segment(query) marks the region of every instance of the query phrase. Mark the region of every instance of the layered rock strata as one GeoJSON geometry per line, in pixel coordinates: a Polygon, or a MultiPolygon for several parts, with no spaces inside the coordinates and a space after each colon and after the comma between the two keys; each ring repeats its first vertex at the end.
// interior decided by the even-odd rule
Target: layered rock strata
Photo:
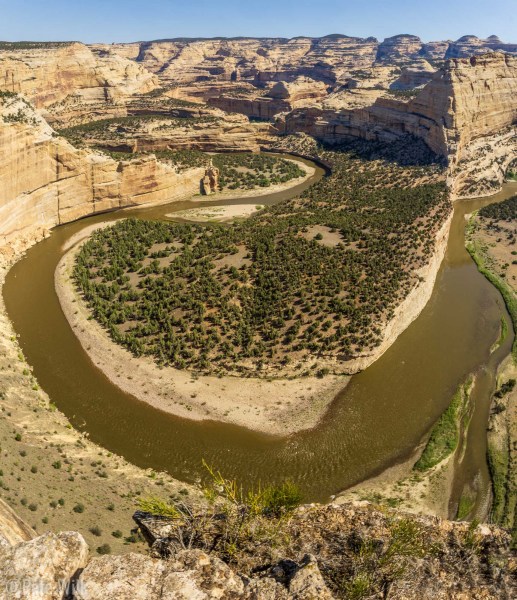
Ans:
{"type": "Polygon", "coordinates": [[[56,136],[52,129],[24,100],[17,96],[0,98],[0,187],[2,194],[0,205],[0,246],[13,251],[13,244],[43,236],[52,227],[88,215],[116,208],[135,205],[167,202],[197,193],[204,170],[192,169],[181,173],[149,156],[133,161],[116,161],[106,156],[75,148],[64,139],[56,136]]]}
{"type": "Polygon", "coordinates": [[[504,177],[504,167],[516,157],[512,150],[517,118],[517,105],[515,98],[517,87],[517,57],[500,53],[491,53],[467,59],[454,59],[434,75],[431,81],[415,98],[408,101],[380,98],[370,107],[349,110],[299,109],[279,117],[275,126],[280,134],[303,132],[333,145],[355,137],[370,140],[390,141],[409,135],[423,140],[431,150],[448,161],[450,166],[451,186],[458,197],[463,193],[462,181],[480,181],[488,174],[500,184],[504,177]],[[500,161],[502,144],[509,153],[500,161]],[[468,156],[476,158],[475,162],[467,163],[468,156]],[[484,146],[484,153],[479,150],[484,146]]]}
{"type": "Polygon", "coordinates": [[[28,48],[22,44],[4,45],[0,51],[0,92],[4,91],[22,94],[38,109],[43,109],[45,114],[56,121],[69,120],[73,115],[89,113],[91,120],[97,110],[102,115],[110,114],[115,115],[125,114],[125,103],[135,94],[147,93],[158,87],[158,79],[141,65],[114,53],[103,56],[95,55],[85,44],[71,43],[28,48]]]}

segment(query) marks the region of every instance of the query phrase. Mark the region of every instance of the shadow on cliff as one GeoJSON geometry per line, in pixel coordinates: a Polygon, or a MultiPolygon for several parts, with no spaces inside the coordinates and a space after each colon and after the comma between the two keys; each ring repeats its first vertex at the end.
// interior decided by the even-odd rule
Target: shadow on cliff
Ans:
{"type": "Polygon", "coordinates": [[[323,148],[334,151],[344,151],[354,154],[355,156],[364,160],[383,160],[403,166],[426,166],[431,165],[446,166],[446,159],[438,155],[431,150],[423,140],[410,135],[406,135],[391,142],[372,141],[355,139],[336,145],[322,143],[323,148]]]}

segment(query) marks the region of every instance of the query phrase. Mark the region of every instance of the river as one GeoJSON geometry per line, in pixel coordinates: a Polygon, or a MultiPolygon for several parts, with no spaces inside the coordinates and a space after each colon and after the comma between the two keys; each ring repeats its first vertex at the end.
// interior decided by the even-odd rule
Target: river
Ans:
{"type": "MultiPolygon", "coordinates": [[[[116,388],[94,365],[80,345],[63,314],[54,289],[54,271],[62,255],[64,243],[81,229],[97,222],[134,216],[147,219],[161,219],[168,213],[199,206],[199,202],[187,201],[158,207],[133,209],[95,216],[56,228],[50,237],[32,247],[7,275],[4,292],[6,306],[24,353],[41,386],[78,431],[87,431],[91,440],[139,466],[166,471],[182,481],[197,482],[203,475],[203,459],[225,475],[246,482],[278,482],[288,478],[300,485],[306,501],[326,501],[333,494],[377,474],[392,465],[409,458],[447,406],[458,385],[471,373],[478,373],[474,394],[475,406],[462,459],[458,463],[453,496],[456,503],[465,486],[477,491],[476,513],[485,512],[489,499],[489,481],[486,460],[486,426],[495,369],[511,346],[513,335],[491,356],[489,350],[498,337],[501,315],[513,330],[501,296],[478,271],[464,247],[465,215],[478,208],[517,193],[517,183],[509,183],[494,197],[456,203],[446,255],[431,298],[422,313],[377,362],[353,378],[344,391],[337,396],[318,427],[281,439],[231,425],[214,422],[195,422],[171,416],[153,408],[116,388]]],[[[202,202],[207,206],[235,204],[271,204],[295,195],[324,174],[319,167],[313,179],[291,190],[257,198],[202,202]]]]}

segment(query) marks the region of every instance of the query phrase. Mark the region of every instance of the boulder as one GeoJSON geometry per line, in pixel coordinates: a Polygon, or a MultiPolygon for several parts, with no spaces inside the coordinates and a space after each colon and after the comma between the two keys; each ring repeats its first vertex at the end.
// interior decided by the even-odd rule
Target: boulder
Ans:
{"type": "Polygon", "coordinates": [[[79,578],[74,596],[75,600],[171,600],[191,600],[220,599],[230,600],[244,597],[244,582],[221,560],[197,550],[179,552],[172,560],[157,559],[134,553],[123,556],[106,556],[92,559],[79,578]]]}
{"type": "Polygon", "coordinates": [[[78,532],[63,532],[58,534],[47,533],[27,542],[22,542],[9,548],[0,548],[0,600],[62,600],[72,585],[78,570],[85,566],[88,555],[88,547],[84,539],[78,532]]]}

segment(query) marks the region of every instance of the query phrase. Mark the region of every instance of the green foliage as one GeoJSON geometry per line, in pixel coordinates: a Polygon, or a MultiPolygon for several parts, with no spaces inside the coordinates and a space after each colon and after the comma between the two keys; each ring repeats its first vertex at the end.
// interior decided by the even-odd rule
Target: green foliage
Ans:
{"type": "MultiPolygon", "coordinates": [[[[443,183],[431,183],[440,172],[431,167],[403,167],[383,161],[367,162],[350,152],[322,151],[322,158],[333,164],[333,173],[304,192],[303,197],[268,207],[250,219],[232,226],[165,223],[128,219],[95,233],[81,248],[72,274],[95,319],[106,328],[113,340],[125,346],[136,356],[149,355],[160,364],[207,373],[232,373],[249,376],[267,376],[264,366],[279,373],[290,360],[301,376],[305,361],[316,361],[321,377],[330,372],[327,361],[335,368],[334,357],[347,360],[374,349],[381,341],[381,325],[393,317],[395,308],[419,281],[415,271],[426,264],[434,248],[434,237],[452,209],[443,183]],[[319,225],[337,233],[339,241],[334,247],[323,244],[308,234],[309,228],[319,225]]],[[[246,160],[268,163],[276,158],[247,155],[246,160]]],[[[230,160],[244,160],[239,155],[230,160]]]]}
{"type": "Polygon", "coordinates": [[[139,510],[146,512],[155,516],[167,517],[172,519],[176,519],[180,517],[180,514],[176,507],[156,497],[150,497],[148,498],[138,498],[138,504],[139,510]]]}
{"type": "Polygon", "coordinates": [[[294,510],[299,504],[301,498],[298,488],[288,481],[279,486],[269,486],[246,490],[234,480],[226,478],[219,472],[205,465],[210,476],[210,482],[203,490],[207,502],[202,510],[193,505],[189,505],[186,498],[176,499],[173,504],[167,504],[153,498],[138,502],[139,510],[171,519],[171,531],[169,535],[169,545],[178,549],[199,548],[209,552],[215,552],[227,562],[237,561],[238,557],[252,549],[256,550],[260,546],[271,549],[286,538],[288,525],[294,510]]]}
{"type": "Polygon", "coordinates": [[[62,41],[64,42],[40,42],[22,41],[17,42],[0,42],[0,50],[4,51],[23,50],[46,49],[50,49],[66,47],[78,42],[69,41],[71,42],[62,41]]]}
{"type": "Polygon", "coordinates": [[[433,428],[429,439],[420,458],[415,465],[414,468],[419,471],[425,471],[430,469],[449,456],[456,448],[459,442],[461,420],[468,401],[469,392],[467,384],[463,384],[458,389],[454,395],[448,407],[433,428]]]}
{"type": "Polygon", "coordinates": [[[231,190],[238,189],[254,189],[258,187],[267,187],[272,185],[285,183],[295,178],[303,176],[305,173],[296,163],[266,154],[246,153],[238,153],[236,154],[220,154],[214,156],[213,163],[220,171],[219,185],[222,189],[227,188],[231,190]]]}
{"type": "Polygon", "coordinates": [[[515,379],[511,379],[506,382],[502,384],[498,390],[494,394],[496,398],[503,398],[503,397],[514,389],[516,384],[516,380],[515,379]]]}
{"type": "Polygon", "coordinates": [[[513,221],[517,220],[517,195],[516,195],[504,201],[491,204],[482,208],[478,212],[479,216],[486,219],[491,219],[495,221],[513,221]]]}
{"type": "Polygon", "coordinates": [[[302,498],[299,488],[293,483],[288,481],[278,486],[269,486],[264,489],[262,502],[263,506],[263,513],[269,515],[279,516],[284,513],[290,512],[300,505],[302,498]]]}
{"type": "Polygon", "coordinates": [[[469,491],[462,493],[459,503],[456,516],[456,520],[463,520],[467,519],[470,514],[475,506],[475,495],[473,496],[469,491]]]}
{"type": "Polygon", "coordinates": [[[396,581],[402,578],[407,570],[415,560],[438,554],[439,550],[436,544],[431,542],[423,526],[415,520],[408,518],[392,519],[389,524],[386,539],[382,541],[358,535],[356,539],[352,538],[354,555],[347,557],[346,564],[329,570],[327,574],[332,589],[337,593],[338,597],[343,597],[349,600],[358,600],[367,598],[382,597],[379,590],[387,590],[396,581]]]}
{"type": "Polygon", "coordinates": [[[398,99],[410,100],[414,98],[418,95],[420,90],[401,90],[391,89],[386,91],[388,94],[398,99]]]}
{"type": "Polygon", "coordinates": [[[294,483],[287,481],[280,485],[260,486],[256,489],[251,488],[246,490],[234,480],[227,479],[218,471],[204,463],[205,467],[211,476],[211,485],[205,489],[205,497],[213,501],[216,497],[221,497],[231,505],[244,507],[249,514],[269,516],[278,518],[293,511],[300,505],[302,498],[300,490],[294,483]]]}
{"type": "Polygon", "coordinates": [[[131,135],[143,131],[151,123],[160,123],[156,129],[179,128],[190,128],[195,125],[212,123],[217,119],[211,116],[193,117],[169,117],[165,115],[152,114],[137,115],[96,120],[58,130],[59,134],[65,137],[74,145],[81,146],[86,143],[94,143],[101,146],[103,141],[110,142],[126,143],[131,135]]]}
{"type": "MultiPolygon", "coordinates": [[[[499,291],[503,297],[507,309],[510,315],[513,325],[515,331],[517,331],[517,296],[513,290],[506,282],[504,278],[495,273],[489,264],[485,250],[472,237],[473,228],[475,227],[475,221],[477,214],[483,219],[490,219],[491,221],[487,226],[491,228],[498,227],[497,222],[501,220],[506,221],[514,221],[517,217],[517,195],[505,201],[484,207],[477,212],[473,214],[467,228],[467,249],[475,262],[479,270],[499,291]]],[[[515,336],[512,348],[513,361],[517,364],[517,336],[515,336]]]]}

